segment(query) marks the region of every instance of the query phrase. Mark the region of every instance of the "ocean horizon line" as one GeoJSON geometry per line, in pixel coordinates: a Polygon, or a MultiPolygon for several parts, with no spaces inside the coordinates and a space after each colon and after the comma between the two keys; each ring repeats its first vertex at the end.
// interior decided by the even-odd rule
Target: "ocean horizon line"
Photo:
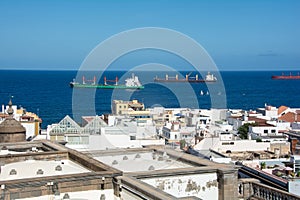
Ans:
{"type": "MultiPolygon", "coordinates": [[[[252,70],[248,69],[239,70],[235,69],[223,69],[219,70],[210,70],[210,72],[300,72],[300,68],[299,70],[295,69],[256,69],[252,70]]],[[[37,69],[31,68],[27,69],[21,68],[5,68],[1,69],[0,67],[0,71],[51,71],[55,72],[55,71],[59,72],[68,71],[70,72],[83,71],[91,72],[96,71],[103,71],[105,70],[95,70],[97,69],[90,70],[70,69],[37,69]]],[[[151,69],[147,69],[143,70],[132,70],[133,73],[134,72],[156,72],[154,71],[161,72],[177,72],[175,71],[182,72],[197,72],[198,70],[177,69],[173,69],[177,71],[167,70],[161,70],[157,69],[149,70],[151,69]]],[[[104,71],[118,72],[126,72],[131,71],[131,69],[110,69],[104,71]]],[[[209,70],[202,70],[199,72],[206,72],[209,70]]]]}

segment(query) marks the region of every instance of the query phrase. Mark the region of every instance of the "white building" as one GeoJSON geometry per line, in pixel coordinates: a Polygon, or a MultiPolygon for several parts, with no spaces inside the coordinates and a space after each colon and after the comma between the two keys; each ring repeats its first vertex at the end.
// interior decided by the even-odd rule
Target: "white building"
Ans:
{"type": "Polygon", "coordinates": [[[98,150],[120,148],[134,148],[141,147],[145,145],[164,145],[164,140],[160,140],[156,138],[156,130],[154,126],[146,126],[140,127],[132,120],[135,118],[120,118],[114,126],[108,126],[101,117],[97,116],[93,117],[84,127],[79,126],[75,121],[68,116],[67,116],[57,124],[53,124],[48,126],[47,131],[47,138],[54,141],[63,141],[67,142],[66,146],[78,150],[98,150]]]}
{"type": "Polygon", "coordinates": [[[278,108],[266,104],[264,108],[258,108],[257,110],[258,112],[263,114],[264,116],[269,117],[273,119],[277,119],[278,117],[278,108]]]}
{"type": "Polygon", "coordinates": [[[274,126],[269,126],[265,125],[267,126],[249,126],[249,133],[252,139],[260,138],[270,136],[282,135],[283,134],[278,134],[278,128],[274,126]]]}

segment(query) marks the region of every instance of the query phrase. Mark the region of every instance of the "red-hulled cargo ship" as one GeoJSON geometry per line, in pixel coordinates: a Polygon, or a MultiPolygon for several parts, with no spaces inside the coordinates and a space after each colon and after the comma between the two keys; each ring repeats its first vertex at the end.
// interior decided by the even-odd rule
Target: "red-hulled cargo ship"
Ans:
{"type": "Polygon", "coordinates": [[[284,75],[284,74],[277,76],[272,76],[272,79],[300,79],[300,77],[299,73],[296,75],[292,75],[291,73],[288,75],[284,75]]]}

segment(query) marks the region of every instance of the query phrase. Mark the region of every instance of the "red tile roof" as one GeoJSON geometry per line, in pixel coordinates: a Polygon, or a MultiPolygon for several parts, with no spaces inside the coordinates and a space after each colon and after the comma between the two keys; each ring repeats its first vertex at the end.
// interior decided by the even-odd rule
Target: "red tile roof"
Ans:
{"type": "Polygon", "coordinates": [[[286,106],[280,106],[278,109],[278,115],[279,115],[284,112],[284,111],[288,109],[288,107],[286,106]]]}
{"type": "Polygon", "coordinates": [[[278,118],[278,119],[283,121],[292,123],[293,122],[300,122],[300,114],[296,114],[292,112],[289,112],[285,114],[278,118]]]}
{"type": "Polygon", "coordinates": [[[266,124],[267,120],[255,117],[248,117],[248,121],[256,121],[254,122],[258,124],[258,126],[272,126],[274,125],[267,124],[267,122],[266,124]]]}

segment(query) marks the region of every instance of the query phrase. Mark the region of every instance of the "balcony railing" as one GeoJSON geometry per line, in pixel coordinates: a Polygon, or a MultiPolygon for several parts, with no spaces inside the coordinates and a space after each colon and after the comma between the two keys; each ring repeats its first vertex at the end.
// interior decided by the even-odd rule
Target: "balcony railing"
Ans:
{"type": "Polygon", "coordinates": [[[239,199],[255,199],[274,200],[299,200],[300,196],[295,195],[288,192],[271,187],[261,183],[256,179],[247,178],[249,179],[239,179],[238,190],[239,199]]]}

